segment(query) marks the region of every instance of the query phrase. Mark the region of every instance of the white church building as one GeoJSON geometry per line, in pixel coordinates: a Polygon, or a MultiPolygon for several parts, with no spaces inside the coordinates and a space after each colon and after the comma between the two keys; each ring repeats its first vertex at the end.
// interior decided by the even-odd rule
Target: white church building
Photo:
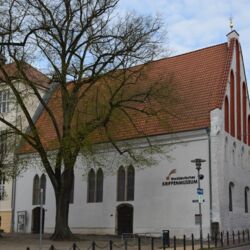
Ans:
{"type": "MultiPolygon", "coordinates": [[[[112,159],[112,170],[96,167],[86,170],[85,161],[80,154],[77,160],[69,214],[69,224],[72,231],[76,233],[98,234],[149,233],[158,235],[165,229],[170,230],[170,235],[199,234],[199,222],[198,197],[202,204],[202,217],[204,233],[208,233],[220,230],[241,230],[250,228],[250,113],[249,98],[242,54],[238,34],[235,30],[228,34],[228,42],[152,62],[149,74],[154,78],[160,75],[164,77],[165,72],[173,72],[177,93],[185,102],[185,107],[179,108],[179,114],[170,121],[170,130],[165,130],[152,120],[139,122],[148,135],[152,143],[161,147],[166,153],[168,158],[161,154],[155,156],[157,160],[155,166],[137,168],[129,164],[119,164],[115,151],[107,146],[99,152],[105,158],[112,159]],[[201,174],[205,177],[200,181],[204,196],[197,197],[197,170],[191,160],[198,158],[205,159],[201,166],[201,174]]],[[[26,151],[18,156],[27,160],[27,171],[23,172],[16,180],[15,198],[15,230],[19,232],[38,232],[40,207],[37,192],[41,186],[45,189],[44,216],[44,232],[53,232],[55,217],[55,199],[53,189],[48,177],[40,171],[41,164],[34,153],[26,151]]],[[[122,128],[125,139],[131,143],[136,150],[147,146],[143,137],[138,138],[132,134],[126,128],[122,128]]],[[[41,123],[45,114],[41,114],[37,121],[41,123]]],[[[51,132],[48,128],[48,138],[51,132]]]]}

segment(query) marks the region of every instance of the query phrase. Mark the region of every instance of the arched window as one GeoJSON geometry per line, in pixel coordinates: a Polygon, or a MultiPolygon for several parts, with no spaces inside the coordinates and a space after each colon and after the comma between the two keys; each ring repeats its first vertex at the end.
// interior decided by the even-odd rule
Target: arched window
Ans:
{"type": "Polygon", "coordinates": [[[233,137],[235,136],[235,94],[234,87],[235,89],[234,82],[234,75],[233,71],[231,71],[230,76],[230,132],[233,137]]]}
{"type": "Polygon", "coordinates": [[[248,144],[250,147],[250,115],[248,115],[248,144]]]}
{"type": "Polygon", "coordinates": [[[246,145],[247,141],[247,113],[246,115],[247,109],[247,101],[246,86],[245,82],[243,82],[242,91],[243,98],[242,98],[243,114],[243,141],[246,145]]]}
{"type": "Polygon", "coordinates": [[[97,174],[96,183],[97,181],[96,190],[96,202],[102,202],[103,200],[103,173],[102,169],[98,169],[97,174]]]}
{"type": "Polygon", "coordinates": [[[75,180],[74,173],[72,179],[72,184],[70,192],[70,204],[73,204],[74,202],[74,192],[75,180]]]}
{"type": "Polygon", "coordinates": [[[229,138],[225,137],[224,151],[225,160],[227,163],[228,159],[228,139],[229,138]]]}
{"type": "Polygon", "coordinates": [[[232,151],[232,158],[233,164],[235,167],[236,163],[236,144],[234,141],[232,151]]]}
{"type": "Polygon", "coordinates": [[[125,171],[124,167],[121,166],[118,171],[118,175],[117,192],[117,201],[124,201],[125,199],[125,171]]]}
{"type": "Polygon", "coordinates": [[[241,148],[240,162],[242,168],[244,168],[244,158],[245,158],[244,154],[245,150],[243,145],[241,148]]]}
{"type": "Polygon", "coordinates": [[[230,182],[229,185],[229,211],[233,211],[233,189],[234,185],[233,182],[230,182]]]}
{"type": "Polygon", "coordinates": [[[87,200],[89,203],[94,202],[95,202],[95,173],[93,169],[92,168],[89,172],[88,177],[88,195],[87,200]]]}
{"type": "Polygon", "coordinates": [[[43,189],[43,195],[42,200],[43,204],[45,204],[46,196],[46,176],[43,174],[42,174],[40,182],[40,189],[43,189]]]}
{"type": "Polygon", "coordinates": [[[240,141],[241,139],[241,89],[240,72],[240,50],[238,41],[236,39],[236,78],[237,94],[236,98],[237,102],[237,137],[240,141]]]}
{"type": "Polygon", "coordinates": [[[225,131],[228,132],[229,132],[229,109],[228,98],[226,95],[225,99],[224,114],[224,122],[225,124],[224,123],[225,131]]]}
{"type": "Polygon", "coordinates": [[[134,191],[135,177],[135,173],[134,168],[133,166],[129,166],[128,168],[127,175],[127,201],[131,201],[134,200],[134,191]]]}
{"type": "Polygon", "coordinates": [[[38,205],[39,203],[40,193],[40,189],[39,176],[37,175],[36,174],[33,180],[33,195],[32,204],[34,205],[38,205]]]}
{"type": "Polygon", "coordinates": [[[244,193],[245,199],[245,213],[248,213],[248,197],[249,187],[245,187],[244,193]]]}

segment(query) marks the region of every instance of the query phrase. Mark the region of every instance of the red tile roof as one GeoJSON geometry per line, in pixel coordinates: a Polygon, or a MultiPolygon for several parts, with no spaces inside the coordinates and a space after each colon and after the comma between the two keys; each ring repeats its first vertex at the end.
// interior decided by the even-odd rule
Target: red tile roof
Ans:
{"type": "MultiPolygon", "coordinates": [[[[45,75],[30,65],[26,63],[22,63],[22,69],[25,73],[29,80],[30,80],[36,83],[38,86],[47,88],[49,87],[50,79],[45,75]]],[[[4,67],[3,69],[5,70],[9,77],[11,77],[15,79],[21,79],[23,78],[17,67],[16,63],[11,63],[3,66],[4,67]]],[[[2,72],[0,72],[0,82],[5,79],[4,78],[2,72]]]]}
{"type": "MultiPolygon", "coordinates": [[[[112,121],[110,126],[115,133],[116,139],[121,140],[142,137],[145,135],[152,136],[210,127],[210,111],[216,108],[221,108],[229,72],[229,67],[231,63],[234,40],[231,40],[230,46],[226,43],[221,44],[180,55],[155,61],[151,63],[146,74],[146,81],[142,84],[147,84],[158,80],[159,79],[164,82],[169,83],[169,76],[173,76],[172,86],[174,90],[176,101],[170,109],[173,114],[167,117],[163,115],[160,120],[153,116],[147,116],[143,114],[134,113],[134,119],[135,127],[126,121],[126,117],[120,117],[116,121],[112,121]]],[[[42,136],[42,141],[48,150],[56,148],[57,142],[55,132],[49,117],[44,111],[37,120],[36,125],[42,136]]],[[[49,105],[56,115],[56,119],[60,121],[62,116],[59,93],[59,90],[50,100],[49,105]]],[[[93,134],[97,141],[101,141],[106,140],[100,129],[93,134]]],[[[25,144],[20,147],[20,153],[25,153],[33,151],[29,145],[25,144]]]]}

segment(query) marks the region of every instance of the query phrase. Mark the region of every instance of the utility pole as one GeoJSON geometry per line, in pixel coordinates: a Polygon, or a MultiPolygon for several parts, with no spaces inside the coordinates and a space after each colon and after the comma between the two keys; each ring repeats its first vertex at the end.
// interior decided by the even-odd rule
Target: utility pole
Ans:
{"type": "MultiPolygon", "coordinates": [[[[197,194],[201,189],[202,191],[200,184],[200,180],[203,179],[204,176],[200,174],[201,166],[202,163],[206,161],[207,160],[199,159],[201,158],[197,158],[193,160],[190,161],[193,163],[195,163],[197,172],[198,185],[197,194]]],[[[202,222],[202,209],[201,204],[203,201],[203,197],[202,199],[198,199],[199,210],[199,214],[200,222],[199,220],[200,224],[199,222],[200,228],[200,248],[203,249],[203,239],[202,222]]]]}

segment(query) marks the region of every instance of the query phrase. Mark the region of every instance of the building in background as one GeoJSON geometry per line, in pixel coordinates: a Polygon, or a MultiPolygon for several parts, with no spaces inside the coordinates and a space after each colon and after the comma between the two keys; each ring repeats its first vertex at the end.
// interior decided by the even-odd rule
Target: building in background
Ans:
{"type": "MultiPolygon", "coordinates": [[[[19,138],[11,132],[11,130],[4,124],[0,121],[0,228],[5,232],[10,232],[13,219],[12,216],[12,212],[14,208],[14,199],[12,191],[13,183],[12,179],[10,175],[11,167],[13,164],[13,172],[14,170],[15,158],[14,154],[16,145],[18,144],[19,138]]],[[[4,82],[5,80],[3,73],[0,73],[0,115],[12,124],[17,125],[20,130],[25,131],[27,128],[27,122],[24,115],[21,110],[10,87],[4,82]]],[[[38,100],[32,92],[30,87],[21,80],[19,80],[17,67],[15,63],[5,64],[5,59],[1,56],[1,65],[8,74],[8,76],[13,78],[13,82],[20,93],[22,93],[24,102],[26,103],[30,113],[32,116],[34,114],[39,104],[38,100]]],[[[49,79],[43,74],[31,66],[26,64],[24,68],[28,77],[36,83],[41,94],[45,93],[48,88],[49,79]]]]}

